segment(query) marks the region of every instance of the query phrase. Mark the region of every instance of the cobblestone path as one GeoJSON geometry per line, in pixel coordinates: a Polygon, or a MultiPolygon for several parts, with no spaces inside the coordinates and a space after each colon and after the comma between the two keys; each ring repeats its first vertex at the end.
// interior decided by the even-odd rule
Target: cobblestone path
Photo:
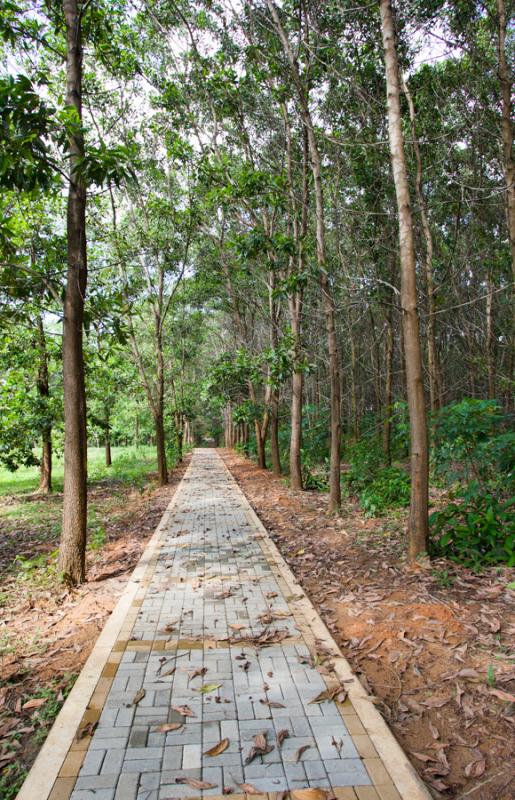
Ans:
{"type": "Polygon", "coordinates": [[[279,793],[314,788],[328,791],[299,796],[299,800],[322,800],[324,796],[347,800],[400,800],[401,796],[350,700],[340,695],[314,703],[320,694],[343,685],[332,671],[330,657],[340,654],[327,633],[323,643],[308,620],[313,608],[294,581],[285,579],[285,565],[277,562],[277,553],[215,450],[196,450],[152,561],[80,723],[79,730],[49,797],[53,800],[159,800],[188,797],[279,793]]]}

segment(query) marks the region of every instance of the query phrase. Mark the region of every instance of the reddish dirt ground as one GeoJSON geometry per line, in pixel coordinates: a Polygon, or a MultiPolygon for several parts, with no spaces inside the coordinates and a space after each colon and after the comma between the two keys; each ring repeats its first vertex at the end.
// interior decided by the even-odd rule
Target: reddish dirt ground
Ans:
{"type": "Polygon", "coordinates": [[[513,570],[490,568],[479,575],[446,561],[437,561],[414,572],[406,567],[402,516],[392,520],[366,520],[355,505],[348,504],[337,519],[326,516],[326,496],[317,492],[292,493],[282,481],[234,452],[221,451],[226,463],[362,681],[414,765],[435,797],[474,800],[513,800],[515,796],[515,593],[505,588],[514,578],[513,570]]]}
{"type": "MultiPolygon", "coordinates": [[[[101,549],[88,552],[87,583],[76,590],[69,591],[57,582],[43,588],[33,585],[21,585],[7,572],[0,583],[0,591],[8,595],[8,602],[3,605],[0,629],[0,795],[12,796],[15,781],[33,762],[55,715],[45,715],[52,704],[56,711],[63,701],[66,688],[71,686],[70,676],[76,676],[87,659],[100,632],[113,609],[145,546],[158,523],[185,471],[187,463],[173,471],[168,487],[156,488],[152,480],[143,492],[116,487],[118,499],[114,505],[109,485],[93,486],[89,492],[90,501],[97,505],[107,541],[101,549]],[[49,698],[42,704],[37,704],[47,689],[49,698]]],[[[31,529],[22,528],[16,528],[16,539],[13,543],[13,530],[0,530],[0,539],[4,555],[12,550],[13,544],[29,558],[54,549],[57,544],[49,540],[44,546],[31,529]]],[[[48,502],[59,503],[61,498],[54,494],[48,502]]]]}

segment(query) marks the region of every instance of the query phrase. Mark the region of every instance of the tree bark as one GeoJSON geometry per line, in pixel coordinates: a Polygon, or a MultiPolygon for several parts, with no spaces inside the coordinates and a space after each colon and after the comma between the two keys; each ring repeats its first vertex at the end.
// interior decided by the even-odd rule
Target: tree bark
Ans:
{"type": "Polygon", "coordinates": [[[394,341],[392,316],[391,311],[386,314],[385,362],[386,366],[385,384],[384,407],[383,438],[383,447],[386,463],[389,467],[392,461],[391,446],[391,419],[393,395],[393,363],[394,341]]]}
{"type": "Polygon", "coordinates": [[[277,391],[273,391],[271,398],[270,432],[271,453],[272,471],[275,476],[280,476],[282,472],[280,459],[279,436],[279,400],[277,391]]]}
{"type": "Polygon", "coordinates": [[[154,418],[157,457],[158,479],[159,486],[165,486],[168,482],[168,477],[166,453],[166,449],[164,425],[164,418],[162,414],[157,414],[154,418]]]}
{"type": "MultiPolygon", "coordinates": [[[[87,456],[86,405],[83,352],[83,325],[84,305],[87,281],[86,220],[86,188],[77,173],[77,163],[84,155],[84,143],[81,131],[75,131],[69,136],[70,178],[67,211],[67,233],[68,265],[64,304],[63,349],[64,419],[65,426],[63,520],[59,559],[60,569],[65,579],[73,585],[85,581],[85,563],[87,516],[87,456]]],[[[64,0],[63,5],[66,28],[66,104],[77,112],[78,118],[82,120],[82,49],[81,20],[77,0],[64,0]]]]}
{"type": "Polygon", "coordinates": [[[511,101],[512,95],[511,75],[506,56],[506,38],[507,24],[505,4],[504,0],[497,0],[498,32],[498,73],[501,86],[502,108],[502,137],[504,168],[506,184],[506,211],[511,254],[513,287],[512,288],[512,309],[509,363],[509,379],[512,380],[515,363],[515,165],[513,155],[513,130],[511,101]]]}
{"type": "Polygon", "coordinates": [[[487,390],[489,399],[495,399],[496,391],[496,381],[495,358],[494,341],[493,318],[493,293],[494,289],[491,274],[488,274],[487,279],[486,314],[486,354],[487,366],[488,386],[487,390]]]}
{"type": "Polygon", "coordinates": [[[110,467],[112,464],[111,445],[110,434],[109,428],[106,432],[105,441],[105,462],[107,467],[110,467]]]}
{"type": "Polygon", "coordinates": [[[424,265],[427,299],[427,331],[426,335],[427,347],[427,363],[429,382],[430,408],[433,413],[441,407],[441,386],[439,360],[436,344],[436,308],[433,269],[433,240],[426,200],[423,190],[423,183],[422,162],[416,128],[416,120],[415,109],[412,97],[406,82],[402,79],[402,87],[408,104],[412,135],[412,142],[417,166],[415,186],[426,248],[425,261],[424,265]]]}
{"type": "Polygon", "coordinates": [[[416,265],[413,234],[413,225],[401,117],[399,67],[396,47],[394,18],[390,0],[380,0],[381,25],[385,59],[388,123],[391,161],[398,211],[401,277],[401,300],[407,392],[410,424],[411,494],[409,521],[409,557],[411,562],[427,550],[428,524],[428,451],[426,414],[424,393],[416,281],[416,265]]]}
{"type": "MultiPolygon", "coordinates": [[[[40,479],[38,492],[42,494],[49,494],[52,490],[52,423],[49,414],[49,409],[45,407],[46,417],[43,425],[42,434],[42,449],[40,469],[40,479]]],[[[39,395],[45,405],[48,406],[49,394],[48,355],[46,344],[46,339],[42,319],[40,315],[37,320],[37,343],[39,354],[39,363],[37,379],[37,387],[39,395]]]]}

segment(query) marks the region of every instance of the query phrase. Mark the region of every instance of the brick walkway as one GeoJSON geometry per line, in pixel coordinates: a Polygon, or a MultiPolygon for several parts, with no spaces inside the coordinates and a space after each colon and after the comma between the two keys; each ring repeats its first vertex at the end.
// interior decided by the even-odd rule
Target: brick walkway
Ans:
{"type": "MultiPolygon", "coordinates": [[[[334,658],[343,662],[343,674],[348,674],[348,667],[335,645],[214,450],[197,450],[136,594],[81,719],[76,734],[48,798],[52,800],[153,800],[231,794],[241,799],[246,792],[272,793],[311,788],[325,789],[340,800],[413,800],[427,796],[405,762],[385,767],[363,721],[350,698],[312,702],[321,693],[343,684],[331,667],[334,658]],[[416,793],[405,794],[392,766],[412,781],[416,793]],[[214,756],[207,752],[223,740],[214,756]]],[[[368,700],[373,729],[378,714],[368,700]]],[[[316,796],[299,800],[322,800],[316,796]]]]}

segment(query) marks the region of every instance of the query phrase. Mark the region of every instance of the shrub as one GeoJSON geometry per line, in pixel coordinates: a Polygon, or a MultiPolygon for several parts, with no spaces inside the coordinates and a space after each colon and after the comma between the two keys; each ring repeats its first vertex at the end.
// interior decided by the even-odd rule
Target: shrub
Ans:
{"type": "Polygon", "coordinates": [[[367,516],[379,516],[389,509],[399,507],[404,507],[408,505],[410,500],[410,477],[402,470],[395,467],[388,467],[379,470],[374,479],[366,485],[359,495],[360,505],[367,516]]]}
{"type": "Polygon", "coordinates": [[[349,468],[343,477],[345,482],[353,492],[358,493],[374,481],[384,464],[384,455],[380,443],[376,437],[366,437],[348,446],[346,450],[346,457],[349,463],[349,468]]]}
{"type": "Polygon", "coordinates": [[[481,566],[505,563],[511,567],[515,566],[515,518],[513,514],[514,498],[503,500],[491,493],[484,493],[476,483],[458,496],[458,502],[452,502],[446,508],[431,515],[429,551],[431,555],[442,556],[478,570],[481,566]]]}

